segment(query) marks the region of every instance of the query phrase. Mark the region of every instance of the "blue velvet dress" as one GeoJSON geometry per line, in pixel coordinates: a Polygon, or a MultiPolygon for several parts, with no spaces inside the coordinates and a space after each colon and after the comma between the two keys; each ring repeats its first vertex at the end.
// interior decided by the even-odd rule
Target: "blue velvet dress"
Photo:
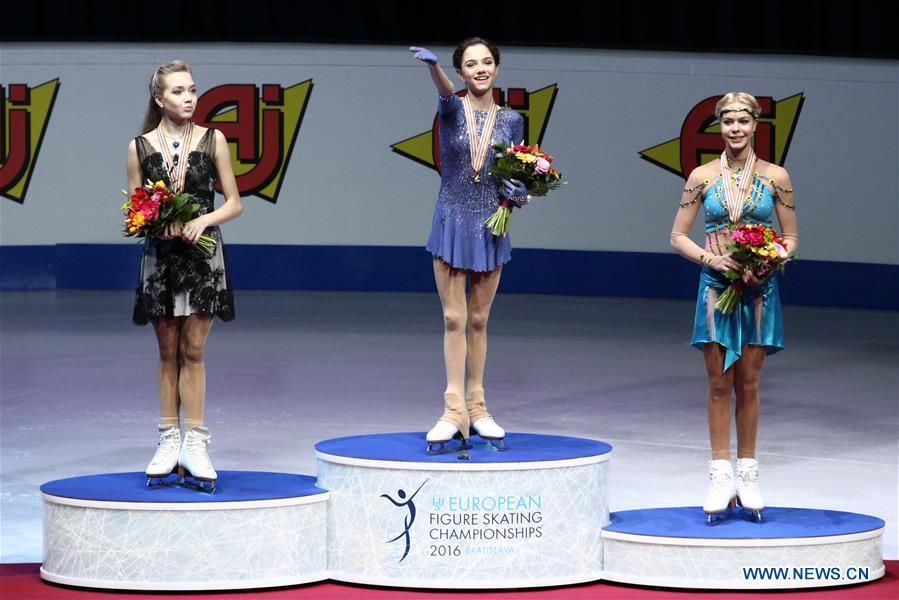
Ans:
{"type": "MultiPolygon", "coordinates": [[[[741,303],[733,314],[726,315],[714,308],[716,300],[731,282],[723,274],[703,266],[700,278],[692,341],[693,346],[701,349],[703,344],[713,342],[720,344],[726,351],[724,369],[728,369],[740,358],[743,345],[760,345],[766,348],[767,354],[772,354],[784,348],[784,342],[781,306],[776,275],[759,286],[748,286],[744,288],[741,303]]],[[[765,183],[769,179],[755,174],[749,200],[744,204],[740,222],[744,224],[759,224],[772,227],[775,213],[775,200],[771,187],[765,183]]],[[[703,189],[706,234],[715,232],[731,225],[724,201],[723,183],[720,179],[703,189]]]]}
{"type": "MultiPolygon", "coordinates": [[[[484,272],[491,271],[508,261],[512,255],[509,236],[494,236],[483,223],[495,212],[499,205],[498,182],[495,177],[486,175],[494,161],[492,148],[488,151],[479,183],[473,183],[469,141],[462,99],[454,95],[448,98],[439,98],[441,182],[431,229],[426,248],[434,255],[455,268],[484,272]]],[[[497,112],[491,142],[508,142],[521,143],[523,136],[523,117],[512,109],[502,107],[497,112]]],[[[487,116],[486,112],[474,110],[478,133],[482,131],[487,116]]]]}

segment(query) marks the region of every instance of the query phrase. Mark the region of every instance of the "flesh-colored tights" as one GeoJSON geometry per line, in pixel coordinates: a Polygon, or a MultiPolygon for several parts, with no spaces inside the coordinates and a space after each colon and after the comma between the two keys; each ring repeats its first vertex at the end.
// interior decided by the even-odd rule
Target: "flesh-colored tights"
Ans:
{"type": "Polygon", "coordinates": [[[203,425],[205,398],[205,369],[204,356],[206,340],[212,325],[212,315],[197,313],[186,317],[178,317],[160,320],[154,326],[159,347],[158,383],[161,411],[161,424],[178,426],[180,413],[182,407],[184,412],[184,431],[203,425]]]}
{"type": "Polygon", "coordinates": [[[467,434],[467,424],[489,415],[485,407],[483,382],[487,348],[486,326],[501,274],[501,266],[489,272],[479,272],[454,268],[438,258],[434,258],[433,264],[436,282],[443,309],[445,327],[444,336],[444,353],[447,383],[445,394],[445,411],[441,419],[448,421],[467,434]],[[465,394],[466,388],[468,401],[466,409],[465,394]],[[466,295],[466,280],[469,288],[466,295]]]}

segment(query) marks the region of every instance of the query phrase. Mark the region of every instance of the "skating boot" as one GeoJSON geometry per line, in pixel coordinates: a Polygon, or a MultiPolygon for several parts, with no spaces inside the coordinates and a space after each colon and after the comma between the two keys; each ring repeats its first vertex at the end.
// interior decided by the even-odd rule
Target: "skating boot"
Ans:
{"type": "Polygon", "coordinates": [[[178,464],[178,457],[182,442],[180,430],[176,425],[158,425],[158,442],[156,451],[145,471],[147,478],[147,487],[153,487],[165,484],[165,478],[174,472],[178,464]]]}
{"type": "Polygon", "coordinates": [[[472,424],[470,433],[472,432],[487,441],[490,449],[502,451],[506,449],[504,440],[505,436],[505,432],[501,427],[497,425],[487,409],[484,394],[484,389],[469,391],[467,398],[467,407],[469,418],[472,424]]]}
{"type": "Polygon", "coordinates": [[[472,447],[468,440],[469,423],[462,398],[458,395],[453,393],[445,393],[445,410],[444,414],[426,436],[428,454],[432,455],[443,454],[470,449],[472,447]],[[453,440],[458,440],[459,444],[446,445],[453,440]],[[457,428],[454,421],[463,421],[457,428]]]}
{"type": "Polygon", "coordinates": [[[215,493],[217,474],[212,465],[207,450],[207,446],[212,440],[208,429],[204,427],[195,427],[186,433],[178,459],[178,465],[181,483],[194,487],[201,491],[215,493]]]}
{"type": "Polygon", "coordinates": [[[501,427],[497,425],[492,417],[488,416],[480,419],[472,424],[472,430],[480,437],[488,442],[491,448],[494,448],[499,451],[503,451],[506,449],[504,440],[505,432],[501,427]]]}
{"type": "Polygon", "coordinates": [[[707,516],[707,523],[711,524],[729,508],[734,505],[736,494],[733,469],[729,460],[718,459],[709,461],[709,473],[710,485],[703,509],[707,516]]]}
{"type": "Polygon", "coordinates": [[[762,518],[761,512],[765,508],[763,499],[758,484],[758,461],[753,458],[741,458],[736,461],[736,492],[738,503],[742,505],[744,509],[752,513],[756,520],[761,522],[762,518]]]}

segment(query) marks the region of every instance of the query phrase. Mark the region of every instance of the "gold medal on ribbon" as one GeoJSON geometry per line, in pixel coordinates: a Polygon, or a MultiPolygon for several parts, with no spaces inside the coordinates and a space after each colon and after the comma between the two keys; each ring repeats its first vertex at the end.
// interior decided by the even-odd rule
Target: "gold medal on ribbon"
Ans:
{"type": "Polygon", "coordinates": [[[487,115],[486,121],[479,136],[474,112],[474,108],[468,95],[463,98],[464,112],[467,126],[473,175],[471,181],[475,183],[481,183],[481,170],[483,169],[494,126],[498,108],[496,104],[492,103],[487,115]]]}

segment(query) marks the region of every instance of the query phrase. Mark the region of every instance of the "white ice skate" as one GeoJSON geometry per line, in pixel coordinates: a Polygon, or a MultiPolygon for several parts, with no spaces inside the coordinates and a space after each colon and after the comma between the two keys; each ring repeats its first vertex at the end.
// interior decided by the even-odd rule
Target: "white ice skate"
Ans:
{"type": "Polygon", "coordinates": [[[736,494],[733,469],[730,460],[718,459],[709,461],[709,474],[710,484],[706,500],[703,506],[703,510],[707,515],[707,523],[712,524],[715,518],[723,513],[734,505],[736,494]]]}
{"type": "Polygon", "coordinates": [[[427,433],[426,440],[428,444],[427,450],[428,454],[432,455],[443,454],[470,449],[472,447],[467,438],[464,438],[462,434],[453,424],[441,419],[437,421],[436,425],[427,433]],[[451,440],[459,440],[459,445],[447,446],[451,440]]]}
{"type": "Polygon", "coordinates": [[[488,416],[479,419],[471,425],[472,430],[481,438],[488,441],[490,445],[500,451],[504,451],[506,449],[504,440],[505,436],[505,431],[501,427],[497,425],[492,417],[488,416]]]}
{"type": "Polygon", "coordinates": [[[762,521],[762,512],[765,508],[763,499],[759,489],[758,480],[759,465],[757,460],[753,458],[741,458],[736,461],[736,495],[739,503],[746,510],[752,513],[757,521],[762,521]]]}
{"type": "Polygon", "coordinates": [[[180,430],[176,425],[158,425],[158,442],[156,451],[151,461],[145,470],[147,478],[147,487],[165,484],[164,480],[175,471],[178,464],[178,457],[182,442],[180,430]]]}
{"type": "Polygon", "coordinates": [[[204,427],[195,427],[186,433],[178,459],[179,472],[182,484],[187,484],[207,493],[215,493],[217,474],[212,465],[207,450],[207,446],[212,440],[208,429],[204,427]]]}

